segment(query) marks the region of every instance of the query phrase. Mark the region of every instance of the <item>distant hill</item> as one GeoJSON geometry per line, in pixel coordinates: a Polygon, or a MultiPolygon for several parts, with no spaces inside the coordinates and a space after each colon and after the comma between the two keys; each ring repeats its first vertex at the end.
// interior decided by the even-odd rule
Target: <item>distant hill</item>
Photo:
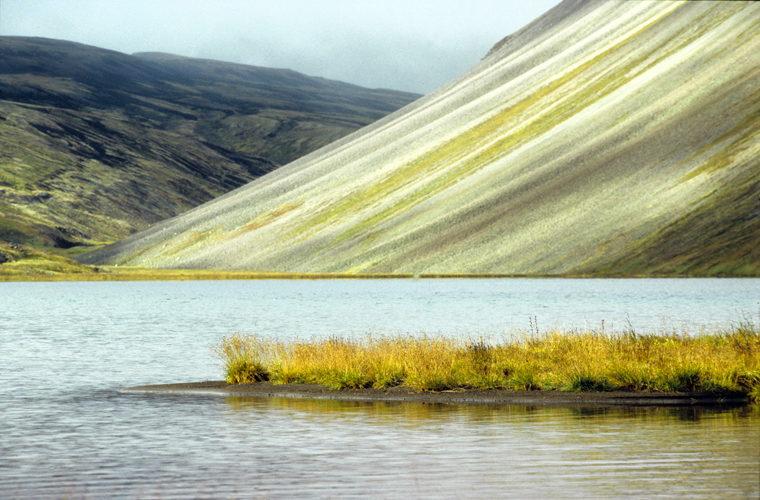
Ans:
{"type": "Polygon", "coordinates": [[[270,173],[222,197],[82,258],[83,262],[129,264],[169,268],[207,268],[356,273],[453,273],[760,276],[760,2],[659,2],[566,0],[525,28],[499,42],[483,61],[457,80],[352,135],[270,173]]]}
{"type": "Polygon", "coordinates": [[[385,90],[374,90],[279,69],[262,68],[153,53],[129,55],[70,42],[38,38],[0,37],[0,241],[66,248],[78,245],[113,241],[210,200],[375,121],[419,97],[414,94],[385,90]]]}

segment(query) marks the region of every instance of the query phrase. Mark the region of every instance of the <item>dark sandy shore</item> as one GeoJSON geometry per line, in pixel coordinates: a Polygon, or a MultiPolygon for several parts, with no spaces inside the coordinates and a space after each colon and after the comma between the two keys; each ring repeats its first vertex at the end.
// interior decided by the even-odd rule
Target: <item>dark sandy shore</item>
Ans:
{"type": "Polygon", "coordinates": [[[241,397],[282,397],[360,401],[409,402],[448,404],[520,405],[569,406],[718,406],[741,405],[749,402],[746,397],[719,395],[708,393],[605,392],[516,391],[496,390],[469,390],[434,392],[417,392],[401,387],[386,390],[366,389],[335,391],[316,384],[298,384],[276,385],[267,382],[233,385],[220,381],[142,386],[124,389],[120,392],[143,394],[170,394],[207,395],[241,397]]]}

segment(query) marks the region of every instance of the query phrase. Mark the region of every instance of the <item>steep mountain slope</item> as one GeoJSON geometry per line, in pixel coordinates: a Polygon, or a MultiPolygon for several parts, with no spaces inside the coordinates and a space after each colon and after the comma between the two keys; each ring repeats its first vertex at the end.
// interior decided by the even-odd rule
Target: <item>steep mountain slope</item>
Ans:
{"type": "Polygon", "coordinates": [[[498,43],[481,63],[457,80],[388,117],[207,204],[84,258],[86,262],[172,267],[348,272],[469,273],[624,273],[760,275],[760,139],[760,4],[749,2],[655,2],[566,0],[530,25],[498,43]]]}
{"type": "Polygon", "coordinates": [[[284,70],[261,68],[160,54],[128,55],[69,42],[36,38],[0,37],[0,240],[63,247],[123,237],[221,195],[376,120],[412,101],[418,95],[382,90],[372,90],[284,70]]]}

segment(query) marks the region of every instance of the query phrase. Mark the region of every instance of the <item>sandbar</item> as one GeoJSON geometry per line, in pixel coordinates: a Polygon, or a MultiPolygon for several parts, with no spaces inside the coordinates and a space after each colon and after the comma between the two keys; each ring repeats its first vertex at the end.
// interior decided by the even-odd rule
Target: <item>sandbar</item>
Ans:
{"type": "Polygon", "coordinates": [[[386,389],[355,389],[333,390],[317,384],[286,384],[278,385],[267,382],[240,384],[229,384],[224,381],[205,381],[197,382],[141,386],[122,389],[120,392],[134,394],[176,394],[239,397],[276,397],[378,402],[410,402],[430,404],[509,405],[536,406],[568,406],[572,407],[587,406],[597,407],[616,406],[735,406],[750,403],[749,398],[739,395],[716,394],[707,392],[671,393],[634,391],[590,392],[491,390],[466,389],[435,392],[418,392],[402,386],[386,389]]]}

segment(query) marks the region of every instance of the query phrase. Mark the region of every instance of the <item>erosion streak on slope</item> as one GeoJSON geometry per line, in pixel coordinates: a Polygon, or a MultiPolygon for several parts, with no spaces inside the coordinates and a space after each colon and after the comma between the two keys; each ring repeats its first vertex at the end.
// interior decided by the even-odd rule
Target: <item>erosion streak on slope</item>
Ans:
{"type": "Polygon", "coordinates": [[[652,54],[647,54],[621,67],[600,76],[584,74],[592,67],[613,65],[625,44],[646,33],[646,29],[655,24],[656,21],[619,44],[544,86],[538,91],[434,151],[403,169],[398,169],[391,178],[373,187],[372,192],[352,197],[325,215],[328,220],[345,211],[359,208],[366,203],[391,194],[425,177],[427,181],[424,187],[404,194],[395,204],[357,224],[337,238],[336,243],[365,229],[369,229],[461,181],[466,176],[511,152],[516,148],[547,132],[636,77],[658,62],[650,63],[649,67],[639,68],[640,64],[652,54]],[[447,170],[439,176],[431,175],[443,169],[447,170]],[[553,99],[557,93],[562,96],[558,99],[553,99]],[[572,87],[565,92],[565,87],[572,87]]]}
{"type": "Polygon", "coordinates": [[[391,197],[396,199],[394,204],[374,213],[339,236],[334,243],[374,227],[379,223],[404,211],[460,181],[475,170],[508,153],[514,148],[539,136],[613,90],[626,81],[635,78],[636,74],[622,78],[650,55],[645,55],[614,72],[606,71],[599,75],[587,70],[594,67],[612,67],[625,45],[657,23],[660,19],[656,19],[621,42],[568,72],[543,84],[539,90],[528,95],[475,127],[396,170],[383,180],[370,184],[368,188],[357,190],[348,197],[309,218],[307,224],[297,228],[288,237],[297,237],[298,233],[314,234],[321,225],[351,213],[355,216],[357,211],[391,197]],[[557,92],[563,96],[554,103],[548,101],[556,99],[557,92]],[[572,92],[579,87],[580,91],[572,92]],[[571,88],[564,92],[565,87],[571,88]]]}
{"type": "Polygon", "coordinates": [[[214,267],[268,270],[389,273],[618,273],[760,273],[760,257],[746,257],[746,248],[760,236],[745,237],[736,228],[754,228],[751,189],[760,149],[759,119],[760,43],[760,6],[751,2],[613,2],[568,0],[496,46],[481,63],[459,79],[373,125],[262,178],[218,200],[95,255],[92,260],[169,267],[214,267]],[[700,255],[694,245],[684,249],[690,263],[673,251],[674,232],[686,222],[706,228],[703,247],[720,255],[700,255]],[[669,259],[655,259],[646,245],[663,249],[669,259]],[[713,264],[723,256],[736,260],[721,267],[713,264]],[[193,234],[206,235],[199,243],[193,234]]]}
{"type": "MultiPolygon", "coordinates": [[[[636,36],[647,36],[646,29],[643,29],[566,75],[543,87],[541,91],[508,109],[484,124],[475,128],[462,139],[463,147],[474,149],[469,143],[474,139],[485,136],[487,131],[494,129],[501,131],[506,118],[514,118],[515,122],[523,124],[522,128],[496,141],[473,157],[467,164],[452,169],[447,177],[451,182],[439,182],[441,189],[461,180],[465,175],[508,152],[520,143],[529,141],[577,113],[584,107],[598,100],[663,60],[664,45],[677,45],[674,52],[686,46],[690,40],[670,39],[622,67],[607,71],[601,78],[591,75],[586,78],[594,84],[589,86],[581,77],[585,71],[594,66],[611,67],[626,43],[633,42],[636,36]],[[565,93],[555,106],[542,103],[541,99],[562,90],[570,81],[581,89],[574,94],[565,93]],[[533,121],[525,121],[523,114],[518,114],[517,110],[523,112],[536,104],[542,111],[534,114],[533,121]],[[650,58],[654,54],[660,55],[644,67],[640,67],[642,62],[650,58]]],[[[393,206],[350,229],[350,233],[354,234],[367,227],[375,224],[402,210],[420,202],[419,197],[409,193],[393,206]]],[[[452,142],[433,154],[438,157],[429,162],[434,166],[439,157],[448,160],[449,165],[455,163],[451,157],[445,158],[451,151],[458,151],[459,142],[452,142]]],[[[427,184],[428,190],[436,192],[435,180],[427,184]]],[[[380,191],[386,193],[393,192],[386,186],[381,186],[380,191]]],[[[403,172],[397,177],[403,179],[412,177],[403,172]]],[[[700,34],[691,32],[691,40],[700,34]]],[[[428,172],[434,169],[429,168],[421,171],[428,172]]],[[[360,207],[361,199],[355,205],[360,207]]],[[[344,233],[338,241],[348,234],[344,233]]],[[[647,29],[656,23],[652,22],[647,29]]]]}
{"type": "MultiPolygon", "coordinates": [[[[703,147],[699,152],[695,153],[692,157],[696,157],[711,149],[714,145],[730,141],[724,148],[712,156],[700,166],[685,176],[682,181],[685,182],[702,174],[718,171],[731,165],[737,155],[760,143],[758,136],[760,132],[760,88],[747,101],[750,112],[730,129],[717,138],[714,142],[703,147]]],[[[755,78],[760,79],[760,67],[755,74],[755,78]]]]}

